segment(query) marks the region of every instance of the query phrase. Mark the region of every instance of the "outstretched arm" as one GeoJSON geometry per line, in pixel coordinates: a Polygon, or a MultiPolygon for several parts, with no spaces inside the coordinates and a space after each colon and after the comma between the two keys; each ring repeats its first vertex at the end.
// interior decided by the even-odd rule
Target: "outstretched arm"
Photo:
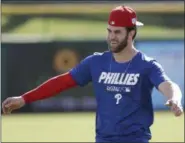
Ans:
{"type": "Polygon", "coordinates": [[[18,109],[22,107],[27,103],[29,103],[43,99],[45,99],[54,96],[59,93],[63,91],[76,86],[77,84],[73,79],[70,73],[67,73],[51,78],[39,86],[32,90],[20,96],[14,97],[10,97],[5,100],[2,104],[3,111],[5,114],[9,114],[10,113],[14,110],[18,109]]]}
{"type": "Polygon", "coordinates": [[[56,76],[48,80],[36,88],[26,93],[21,96],[25,101],[25,103],[28,103],[43,99],[48,98],[54,96],[59,93],[63,91],[71,88],[76,86],[77,84],[73,79],[69,72],[58,76],[56,76]]]}
{"type": "Polygon", "coordinates": [[[80,62],[80,64],[79,64],[68,72],[64,74],[51,78],[39,86],[32,90],[20,96],[14,97],[10,97],[5,100],[2,104],[3,112],[6,113],[11,113],[13,110],[18,109],[25,105],[26,103],[30,103],[35,101],[45,99],[54,96],[60,92],[76,86],[79,85],[79,86],[83,86],[87,84],[91,81],[90,62],[92,60],[92,56],[89,56],[80,62]]]}
{"type": "Polygon", "coordinates": [[[167,100],[166,105],[170,107],[172,111],[175,115],[175,116],[179,116],[183,113],[183,109],[181,103],[182,95],[181,91],[179,87],[176,83],[172,82],[171,79],[169,79],[161,65],[157,62],[156,61],[152,61],[150,71],[149,77],[154,86],[166,97],[167,97],[167,100]]]}
{"type": "Polygon", "coordinates": [[[179,87],[176,83],[168,81],[161,83],[158,88],[161,93],[168,98],[168,100],[172,99],[176,100],[180,102],[182,99],[182,95],[181,91],[179,87]]]}
{"type": "Polygon", "coordinates": [[[175,116],[177,116],[181,115],[183,111],[183,107],[181,105],[182,95],[181,91],[179,87],[176,83],[168,81],[164,81],[166,82],[162,82],[159,86],[158,88],[161,93],[165,96],[166,96],[168,100],[167,99],[166,105],[172,108],[170,109],[174,112],[175,116]]]}

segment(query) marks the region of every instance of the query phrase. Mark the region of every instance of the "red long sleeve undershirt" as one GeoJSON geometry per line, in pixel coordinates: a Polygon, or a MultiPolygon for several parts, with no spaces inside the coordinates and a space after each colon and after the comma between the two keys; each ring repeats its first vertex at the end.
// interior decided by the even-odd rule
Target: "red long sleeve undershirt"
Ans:
{"type": "Polygon", "coordinates": [[[73,80],[72,76],[68,73],[66,73],[52,78],[48,80],[36,88],[22,95],[22,96],[25,101],[25,103],[30,103],[39,100],[47,98],[54,96],[59,93],[70,88],[77,86],[77,83],[73,80]]]}

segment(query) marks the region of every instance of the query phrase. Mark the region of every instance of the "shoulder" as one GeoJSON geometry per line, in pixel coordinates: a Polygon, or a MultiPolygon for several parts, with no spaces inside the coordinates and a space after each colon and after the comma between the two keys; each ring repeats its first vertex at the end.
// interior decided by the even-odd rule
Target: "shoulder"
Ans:
{"type": "Polygon", "coordinates": [[[102,58],[107,56],[111,54],[110,53],[109,51],[105,51],[103,52],[95,52],[92,54],[96,57],[102,58]]]}
{"type": "Polygon", "coordinates": [[[91,65],[93,63],[97,63],[95,64],[100,63],[101,63],[102,60],[102,62],[105,61],[104,59],[111,54],[108,52],[101,52],[103,53],[99,52],[94,52],[94,53],[87,56],[80,62],[82,63],[86,63],[91,65]]]}
{"type": "Polygon", "coordinates": [[[109,56],[110,54],[110,52],[108,51],[104,51],[106,52],[95,52],[92,54],[86,57],[86,59],[96,60],[100,60],[105,58],[109,56]]]}
{"type": "Polygon", "coordinates": [[[142,52],[140,52],[140,57],[144,65],[145,64],[147,66],[152,66],[153,63],[157,62],[155,58],[147,55],[148,54],[146,54],[142,52]]]}
{"type": "Polygon", "coordinates": [[[142,52],[140,52],[141,58],[144,62],[148,63],[156,59],[152,58],[154,57],[149,56],[146,54],[142,52]]]}
{"type": "Polygon", "coordinates": [[[162,65],[153,57],[147,55],[147,54],[140,52],[141,54],[141,58],[143,62],[144,67],[147,69],[158,68],[162,69],[162,65]]]}

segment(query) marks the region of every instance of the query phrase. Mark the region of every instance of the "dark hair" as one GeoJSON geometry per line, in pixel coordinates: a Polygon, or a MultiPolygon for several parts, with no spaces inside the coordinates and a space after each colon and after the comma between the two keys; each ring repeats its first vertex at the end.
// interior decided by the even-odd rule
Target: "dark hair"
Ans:
{"type": "Polygon", "coordinates": [[[128,33],[133,30],[135,31],[135,33],[132,38],[132,40],[134,40],[136,36],[137,32],[137,27],[135,26],[131,27],[126,27],[126,29],[128,33]]]}

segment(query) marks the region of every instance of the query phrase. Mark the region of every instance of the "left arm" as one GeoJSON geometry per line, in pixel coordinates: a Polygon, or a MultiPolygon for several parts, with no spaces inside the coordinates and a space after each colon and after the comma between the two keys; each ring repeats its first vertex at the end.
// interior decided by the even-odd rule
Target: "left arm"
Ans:
{"type": "Polygon", "coordinates": [[[167,100],[166,105],[170,107],[172,111],[173,113],[174,111],[175,116],[178,116],[182,114],[182,112],[183,112],[181,103],[182,95],[181,91],[178,85],[170,80],[164,71],[164,70],[160,64],[155,61],[152,61],[152,62],[149,75],[150,80],[155,87],[166,97],[167,97],[167,100]]]}
{"type": "Polygon", "coordinates": [[[172,100],[178,102],[180,105],[180,103],[182,99],[182,94],[180,89],[178,85],[175,83],[171,81],[164,81],[166,82],[162,82],[159,86],[158,88],[161,93],[165,96],[166,96],[168,100],[166,105],[170,106],[170,105],[169,101],[172,100]]]}

